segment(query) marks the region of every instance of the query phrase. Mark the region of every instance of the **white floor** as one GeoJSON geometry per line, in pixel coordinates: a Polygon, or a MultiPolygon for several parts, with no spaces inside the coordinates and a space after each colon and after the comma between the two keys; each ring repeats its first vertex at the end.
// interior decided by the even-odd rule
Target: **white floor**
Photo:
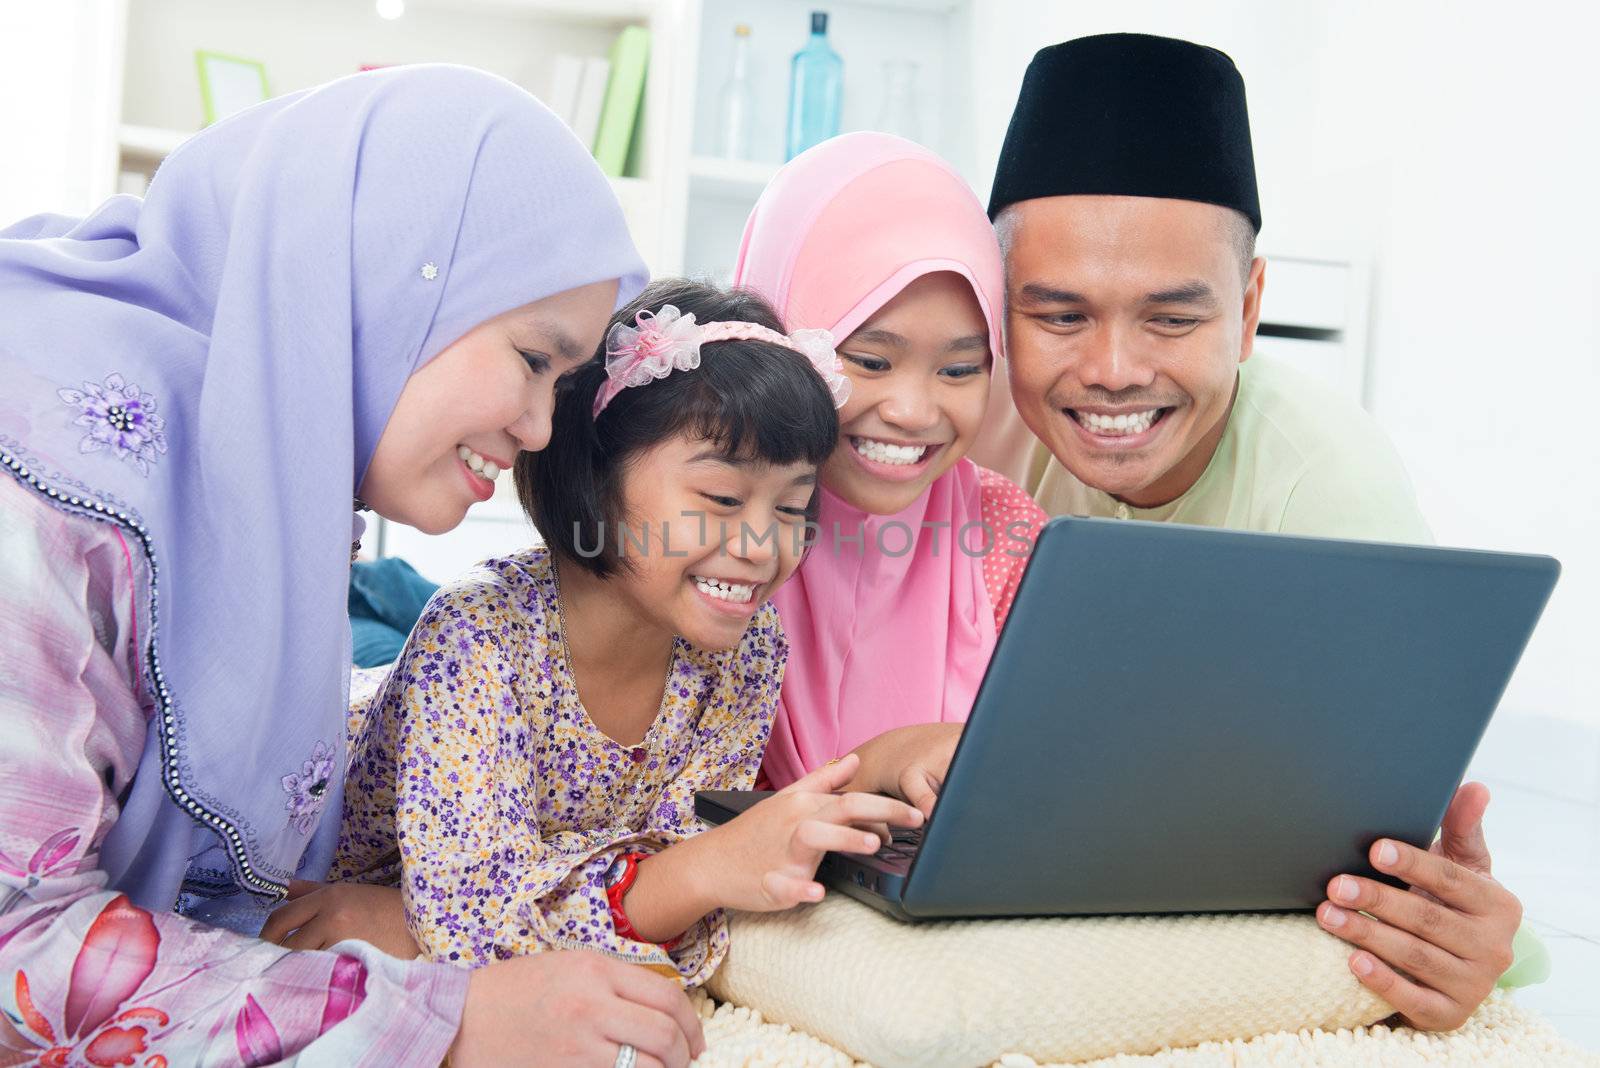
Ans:
{"type": "Polygon", "coordinates": [[[1474,766],[1473,777],[1489,784],[1493,797],[1485,822],[1496,877],[1522,899],[1527,920],[1545,943],[1552,956],[1552,977],[1545,983],[1519,991],[1516,998],[1549,1018],[1563,1035],[1584,1048],[1600,1051],[1600,806],[1592,781],[1572,772],[1550,774],[1552,767],[1564,768],[1574,752],[1600,760],[1600,730],[1590,732],[1588,741],[1563,737],[1562,755],[1552,754],[1547,734],[1521,730],[1492,730],[1474,766]]]}

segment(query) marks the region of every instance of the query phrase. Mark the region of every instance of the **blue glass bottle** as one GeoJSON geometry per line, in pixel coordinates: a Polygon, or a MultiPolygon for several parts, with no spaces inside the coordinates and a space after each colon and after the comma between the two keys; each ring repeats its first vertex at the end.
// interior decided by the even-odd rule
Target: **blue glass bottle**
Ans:
{"type": "Polygon", "coordinates": [[[791,159],[808,148],[838,134],[842,107],[843,60],[829,46],[826,35],[828,14],[817,10],[811,14],[811,34],[805,46],[793,56],[789,113],[787,129],[787,158],[791,159]]]}

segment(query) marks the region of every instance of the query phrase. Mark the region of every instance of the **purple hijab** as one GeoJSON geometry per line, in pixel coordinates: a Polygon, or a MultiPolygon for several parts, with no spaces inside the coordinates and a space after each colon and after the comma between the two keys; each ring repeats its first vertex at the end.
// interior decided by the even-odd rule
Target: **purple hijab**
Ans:
{"type": "Polygon", "coordinates": [[[238,929],[253,929],[291,876],[320,878],[332,856],[341,804],[350,646],[346,605],[353,496],[408,376],[476,324],[520,305],[597,280],[620,279],[618,306],[637,294],[646,276],[611,188],[584,146],[545,107],[513,84],[465,67],[423,66],[364,73],[259,105],[188,140],[163,164],[145,199],[115,196],[82,220],[41,215],[0,232],[0,468],[60,509],[116,525],[144,553],[150,594],[143,657],[152,703],[145,752],[99,859],[112,884],[149,909],[173,908],[238,929]]]}

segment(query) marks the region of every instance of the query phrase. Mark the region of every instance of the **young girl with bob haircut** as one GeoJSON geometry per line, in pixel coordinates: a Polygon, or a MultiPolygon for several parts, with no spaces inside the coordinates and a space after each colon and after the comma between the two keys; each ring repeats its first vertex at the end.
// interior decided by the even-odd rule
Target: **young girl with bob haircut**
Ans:
{"type": "Polygon", "coordinates": [[[805,522],[815,508],[817,471],[838,439],[835,405],[847,389],[827,334],[810,330],[784,336],[771,309],[756,296],[685,282],[655,283],[614,319],[604,356],[571,373],[559,388],[552,439],[543,453],[523,453],[515,469],[519,494],[547,544],[483,566],[435,595],[374,702],[350,775],[337,875],[399,882],[409,932],[425,956],[470,965],[555,948],[588,946],[701,984],[714,971],[728,944],[722,909],[771,910],[821,898],[814,872],[825,850],[875,851],[877,824],[917,825],[920,812],[892,798],[833,793],[854,775],[854,760],[824,768],[727,825],[701,833],[692,807],[696,790],[750,787],[761,764],[788,650],[770,598],[800,563],[805,522]]]}

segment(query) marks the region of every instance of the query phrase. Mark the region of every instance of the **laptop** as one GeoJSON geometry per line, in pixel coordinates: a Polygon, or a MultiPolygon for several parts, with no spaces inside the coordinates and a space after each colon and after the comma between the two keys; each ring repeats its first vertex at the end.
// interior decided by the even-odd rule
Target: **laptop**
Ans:
{"type": "MultiPolygon", "coordinates": [[[[1429,845],[1556,583],[1560,564],[1550,557],[1232,531],[1167,524],[1071,517],[1052,520],[1043,529],[957,747],[932,820],[873,855],[827,854],[818,880],[900,919],[1315,909],[1334,873],[1353,872],[1394,882],[1369,868],[1366,851],[1379,836],[1429,845]]],[[[709,823],[724,823],[766,795],[756,790],[698,793],[696,812],[709,823]]]]}

